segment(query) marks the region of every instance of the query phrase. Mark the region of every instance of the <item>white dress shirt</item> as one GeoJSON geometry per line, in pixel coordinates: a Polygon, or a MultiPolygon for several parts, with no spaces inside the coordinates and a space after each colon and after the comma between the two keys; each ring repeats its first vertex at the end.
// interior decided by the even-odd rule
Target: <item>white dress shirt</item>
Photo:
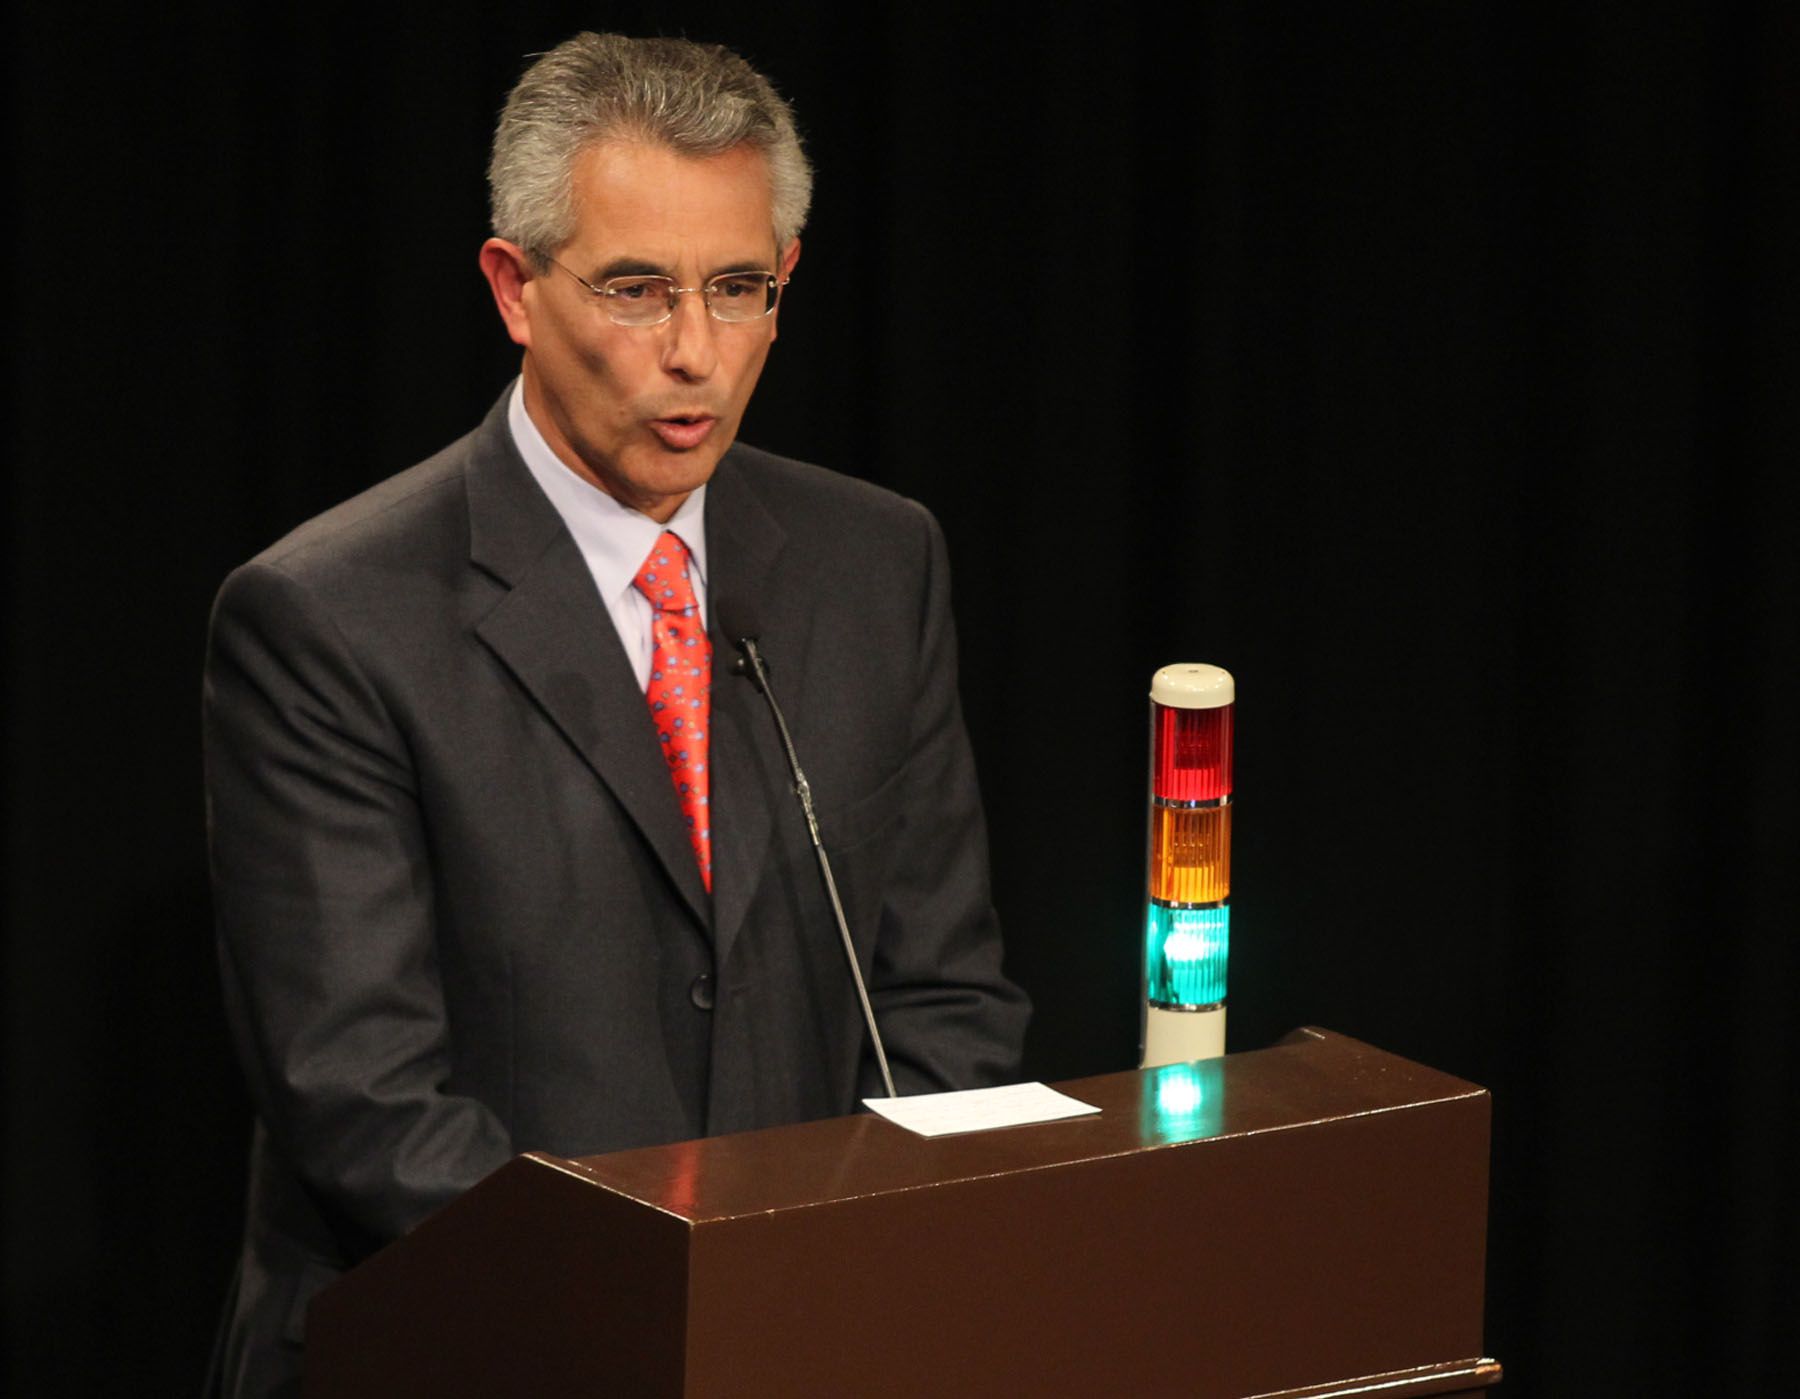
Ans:
{"type": "Polygon", "coordinates": [[[676,532],[688,549],[692,563],[690,575],[702,617],[706,615],[706,549],[704,525],[705,485],[692,492],[665,525],[623,504],[579,476],[555,455],[524,407],[522,379],[515,382],[507,412],[510,433],[526,465],[570,531],[586,563],[630,661],[640,688],[647,687],[653,651],[652,624],[654,610],[632,582],[664,530],[676,532]]]}

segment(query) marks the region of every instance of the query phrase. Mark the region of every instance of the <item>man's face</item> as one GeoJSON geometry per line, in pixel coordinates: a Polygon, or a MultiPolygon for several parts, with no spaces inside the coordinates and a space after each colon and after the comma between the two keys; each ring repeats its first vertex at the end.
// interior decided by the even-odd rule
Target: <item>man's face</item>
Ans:
{"type": "MultiPolygon", "coordinates": [[[[622,326],[609,320],[605,305],[566,271],[553,265],[518,288],[519,315],[506,317],[513,336],[523,344],[526,406],[551,447],[567,465],[624,503],[665,521],[689,493],[709,479],[735,435],[775,335],[775,314],[744,324],[713,320],[698,293],[682,295],[672,318],[656,326],[622,326]]],[[[571,170],[577,231],[554,260],[596,285],[619,275],[661,274],[692,288],[725,271],[763,270],[785,277],[799,256],[797,241],[778,262],[772,227],[770,182],[765,158],[750,146],[716,156],[693,159],[649,143],[606,140],[579,154],[571,170]]]]}

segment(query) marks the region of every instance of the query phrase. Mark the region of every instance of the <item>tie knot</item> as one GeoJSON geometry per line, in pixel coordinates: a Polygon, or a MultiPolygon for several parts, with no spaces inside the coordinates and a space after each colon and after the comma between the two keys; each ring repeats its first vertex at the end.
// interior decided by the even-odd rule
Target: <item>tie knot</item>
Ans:
{"type": "Polygon", "coordinates": [[[697,600],[690,574],[690,554],[676,533],[664,531],[632,580],[634,586],[659,612],[692,615],[697,608],[697,600]]]}

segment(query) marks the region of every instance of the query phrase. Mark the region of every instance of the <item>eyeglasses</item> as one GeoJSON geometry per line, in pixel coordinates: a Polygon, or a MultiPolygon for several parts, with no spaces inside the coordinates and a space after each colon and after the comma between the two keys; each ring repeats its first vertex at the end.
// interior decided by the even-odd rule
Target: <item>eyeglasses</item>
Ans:
{"type": "Polygon", "coordinates": [[[761,319],[775,310],[787,280],[761,271],[723,273],[712,278],[699,287],[679,287],[673,278],[659,275],[613,276],[597,286],[554,259],[546,259],[578,281],[601,302],[611,322],[628,326],[655,326],[672,318],[680,295],[698,291],[712,318],[723,323],[744,323],[761,319]]]}

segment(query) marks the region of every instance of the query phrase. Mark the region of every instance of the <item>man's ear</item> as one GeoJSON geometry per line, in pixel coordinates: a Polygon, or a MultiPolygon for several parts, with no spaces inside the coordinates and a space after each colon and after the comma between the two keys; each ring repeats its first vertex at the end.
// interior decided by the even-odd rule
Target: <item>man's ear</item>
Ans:
{"type": "MultiPolygon", "coordinates": [[[[779,259],[776,273],[777,277],[784,281],[788,279],[799,259],[801,248],[800,238],[795,237],[790,243],[779,259]]],[[[779,314],[779,305],[771,317],[770,339],[775,340],[778,330],[778,325],[774,323],[779,314]]]]}
{"type": "Polygon", "coordinates": [[[481,247],[479,257],[481,270],[489,285],[501,318],[511,339],[527,349],[530,345],[530,322],[525,290],[533,278],[525,251],[513,242],[491,237],[481,247]]]}

